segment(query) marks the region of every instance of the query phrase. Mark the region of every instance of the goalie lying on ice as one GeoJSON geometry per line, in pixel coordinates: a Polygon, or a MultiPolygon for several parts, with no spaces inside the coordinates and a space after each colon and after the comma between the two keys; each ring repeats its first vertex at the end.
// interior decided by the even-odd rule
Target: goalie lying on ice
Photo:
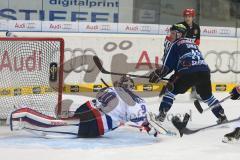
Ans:
{"type": "Polygon", "coordinates": [[[157,131],[148,123],[147,116],[147,109],[146,104],[143,99],[133,93],[131,90],[133,88],[134,84],[133,80],[127,77],[122,77],[119,82],[115,83],[115,87],[108,87],[101,89],[97,95],[96,99],[88,101],[80,106],[74,113],[71,117],[59,119],[54,118],[40,113],[36,111],[26,107],[18,109],[11,113],[10,122],[11,129],[14,130],[24,129],[28,131],[35,132],[40,132],[46,134],[56,133],[58,134],[73,135],[77,137],[97,137],[103,135],[107,132],[111,131],[119,127],[127,122],[131,122],[132,126],[146,130],[150,135],[157,136],[157,131]]]}

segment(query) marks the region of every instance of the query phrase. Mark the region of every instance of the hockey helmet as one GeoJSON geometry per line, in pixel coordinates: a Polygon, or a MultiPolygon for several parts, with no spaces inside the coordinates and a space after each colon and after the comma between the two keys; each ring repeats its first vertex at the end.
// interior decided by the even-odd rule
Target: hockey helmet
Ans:
{"type": "Polygon", "coordinates": [[[188,8],[183,11],[183,16],[190,16],[194,17],[195,15],[195,10],[192,8],[188,8]]]}
{"type": "Polygon", "coordinates": [[[171,26],[170,31],[175,31],[179,33],[182,33],[182,37],[184,37],[187,31],[187,28],[182,24],[175,24],[171,26]]]}

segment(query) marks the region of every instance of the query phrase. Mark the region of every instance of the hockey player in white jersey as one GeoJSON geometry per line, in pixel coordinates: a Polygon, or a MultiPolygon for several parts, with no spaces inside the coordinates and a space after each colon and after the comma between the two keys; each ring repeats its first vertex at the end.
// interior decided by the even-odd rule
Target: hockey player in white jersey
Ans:
{"type": "Polygon", "coordinates": [[[157,136],[158,132],[149,122],[147,118],[147,107],[145,101],[138,96],[134,94],[131,90],[135,86],[133,81],[130,77],[123,76],[119,82],[115,82],[115,87],[108,87],[101,89],[97,95],[96,99],[90,100],[83,104],[68,118],[57,119],[40,113],[36,111],[26,107],[18,109],[11,114],[10,123],[11,129],[14,130],[24,129],[30,131],[38,132],[46,134],[54,133],[59,134],[72,135],[78,137],[97,137],[115,129],[128,122],[131,122],[134,127],[140,128],[145,130],[151,135],[157,136]]]}

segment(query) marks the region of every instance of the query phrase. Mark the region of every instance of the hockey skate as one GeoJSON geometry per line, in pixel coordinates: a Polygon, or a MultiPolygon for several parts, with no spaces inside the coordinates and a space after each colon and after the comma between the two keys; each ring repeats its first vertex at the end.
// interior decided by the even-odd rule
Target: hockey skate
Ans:
{"type": "Polygon", "coordinates": [[[239,140],[240,138],[240,127],[237,127],[237,129],[236,127],[234,131],[224,135],[224,137],[222,141],[222,142],[227,143],[233,143],[239,140]]]}
{"type": "Polygon", "coordinates": [[[158,121],[163,122],[164,122],[165,119],[167,115],[167,114],[168,113],[163,110],[161,110],[158,115],[157,115],[155,119],[158,121]]]}
{"type": "Polygon", "coordinates": [[[228,122],[228,120],[225,114],[224,113],[220,113],[220,116],[217,121],[217,124],[223,124],[227,122],[228,122]]]}

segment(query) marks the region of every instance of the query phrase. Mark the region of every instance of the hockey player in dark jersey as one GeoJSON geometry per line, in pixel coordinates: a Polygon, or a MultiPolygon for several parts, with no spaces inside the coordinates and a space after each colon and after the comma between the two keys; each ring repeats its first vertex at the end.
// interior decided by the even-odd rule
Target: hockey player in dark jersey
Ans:
{"type": "MultiPolygon", "coordinates": [[[[200,42],[200,29],[199,25],[194,22],[194,18],[196,14],[195,15],[195,10],[192,8],[188,8],[183,11],[184,22],[180,22],[177,24],[182,24],[187,28],[186,35],[185,37],[189,39],[189,40],[193,42],[197,45],[199,46],[200,42]]],[[[168,34],[165,39],[164,44],[165,49],[164,52],[166,52],[170,46],[171,44],[171,38],[168,34]]],[[[197,95],[196,91],[196,88],[193,86],[192,88],[190,97],[193,99],[202,99],[197,95]]],[[[172,78],[173,79],[175,75],[173,75],[172,78]]]]}
{"type": "Polygon", "coordinates": [[[182,94],[186,92],[190,88],[193,86],[196,86],[196,91],[201,97],[204,102],[211,106],[218,104],[218,106],[212,109],[213,114],[218,118],[218,123],[222,123],[227,121],[227,117],[225,116],[224,111],[219,102],[212,94],[211,82],[210,77],[210,70],[208,66],[205,62],[201,53],[197,45],[185,38],[186,32],[187,30],[185,26],[181,24],[174,24],[170,29],[170,35],[172,40],[172,44],[163,58],[163,66],[157,69],[151,73],[149,81],[152,83],[156,83],[160,81],[162,77],[164,77],[170,73],[170,72],[175,71],[175,77],[172,81],[172,89],[167,89],[164,95],[161,103],[159,109],[159,114],[156,118],[162,122],[165,120],[167,112],[169,111],[177,94],[182,94]]]}

